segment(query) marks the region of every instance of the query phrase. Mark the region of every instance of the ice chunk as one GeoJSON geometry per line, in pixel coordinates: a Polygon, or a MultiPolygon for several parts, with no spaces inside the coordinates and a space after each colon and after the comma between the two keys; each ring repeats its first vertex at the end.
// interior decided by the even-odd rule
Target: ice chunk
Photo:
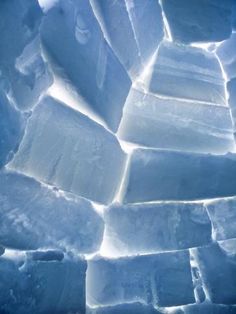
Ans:
{"type": "MultiPolygon", "coordinates": [[[[224,304],[236,304],[236,251],[232,252],[228,252],[222,247],[215,243],[210,246],[194,249],[196,254],[200,271],[204,286],[205,286],[208,292],[210,299],[213,303],[224,304]]],[[[236,242],[234,242],[234,250],[236,247],[236,242]]]]}
{"type": "Polygon", "coordinates": [[[33,314],[52,313],[56,314],[67,313],[85,313],[85,283],[86,261],[78,259],[65,259],[61,261],[35,261],[28,258],[23,259],[19,265],[15,260],[2,256],[0,259],[0,309],[1,313],[33,314]]]}
{"type": "Polygon", "coordinates": [[[82,253],[90,253],[98,250],[103,236],[103,221],[87,200],[60,192],[56,192],[42,185],[33,179],[13,172],[0,172],[0,243],[7,247],[18,249],[36,249],[42,247],[47,247],[71,249],[77,250],[82,253]]]}
{"type": "Polygon", "coordinates": [[[227,105],[225,97],[225,90],[224,81],[219,61],[218,60],[214,53],[206,51],[200,48],[179,45],[168,41],[163,41],[158,50],[152,71],[149,86],[150,92],[172,97],[196,100],[221,105],[227,105]]]}
{"type": "Polygon", "coordinates": [[[234,128],[236,125],[236,77],[232,79],[227,83],[227,89],[229,94],[229,98],[228,100],[231,110],[232,115],[234,122],[234,128]]]}
{"type": "Polygon", "coordinates": [[[159,311],[152,306],[150,305],[145,305],[141,303],[135,302],[137,303],[130,303],[117,305],[115,306],[99,307],[91,309],[90,309],[85,313],[90,314],[161,314],[159,311]]]}
{"type": "Polygon", "coordinates": [[[27,252],[27,256],[29,256],[32,260],[37,261],[62,261],[64,257],[64,253],[62,251],[58,250],[55,250],[39,251],[40,250],[36,251],[27,252]]]}
{"type": "Polygon", "coordinates": [[[198,42],[219,42],[229,37],[232,31],[231,20],[231,13],[233,2],[233,0],[223,0],[225,1],[217,0],[177,0],[161,0],[165,15],[166,15],[173,39],[176,41],[185,43],[198,42]]]}
{"type": "Polygon", "coordinates": [[[89,1],[80,0],[76,1],[60,0],[47,13],[43,20],[41,31],[41,35],[43,43],[51,59],[55,66],[54,68],[59,75],[64,75],[69,78],[79,93],[93,110],[104,119],[108,126],[113,130],[117,130],[122,113],[123,106],[129,90],[131,82],[125,70],[105,40],[103,34],[91,8],[89,1]]]}
{"type": "Polygon", "coordinates": [[[108,132],[101,126],[82,114],[51,98],[47,97],[42,100],[35,109],[26,128],[26,132],[18,152],[10,166],[15,169],[26,174],[70,192],[74,193],[89,199],[103,203],[108,203],[112,201],[120,183],[125,162],[125,156],[115,136],[108,132]]]}
{"type": "Polygon", "coordinates": [[[176,314],[235,314],[236,312],[236,307],[234,306],[221,305],[215,304],[206,303],[204,304],[197,304],[185,306],[181,308],[176,308],[175,310],[171,310],[170,313],[167,309],[167,313],[176,314]]]}
{"type": "Polygon", "coordinates": [[[157,0],[141,1],[129,1],[125,0],[113,1],[106,1],[92,0],[92,5],[103,30],[108,41],[122,63],[133,78],[143,70],[144,66],[157,48],[164,35],[162,15],[161,8],[157,0]]]}
{"type": "Polygon", "coordinates": [[[88,267],[86,283],[87,283],[87,301],[89,305],[99,306],[104,305],[110,305],[124,303],[138,302],[162,306],[170,306],[194,303],[192,280],[189,261],[189,255],[187,251],[180,251],[178,252],[130,257],[126,257],[117,259],[108,259],[97,257],[92,260],[88,261],[88,267]]]}
{"type": "Polygon", "coordinates": [[[124,201],[130,203],[159,200],[192,200],[232,196],[236,194],[236,155],[231,153],[224,155],[196,154],[168,151],[144,149],[138,149],[132,154],[129,173],[127,180],[127,185],[124,198],[124,201]]]}
{"type": "Polygon", "coordinates": [[[6,164],[11,159],[18,148],[20,142],[23,136],[25,125],[26,118],[20,114],[20,112],[14,108],[2,91],[0,91],[0,168],[6,164]]]}
{"type": "Polygon", "coordinates": [[[205,245],[211,242],[211,224],[207,213],[202,204],[190,203],[153,203],[151,204],[125,205],[114,205],[107,209],[105,213],[105,229],[104,242],[105,247],[109,247],[109,251],[116,255],[129,255],[133,254],[184,249],[192,247],[205,245]]]}
{"type": "Polygon", "coordinates": [[[206,203],[206,207],[209,214],[209,216],[212,222],[214,233],[213,233],[216,240],[225,240],[231,238],[236,238],[236,199],[234,196],[233,198],[223,199],[218,200],[206,203]]]}
{"type": "Polygon", "coordinates": [[[199,152],[205,152],[222,153],[234,150],[235,145],[234,140],[232,123],[230,110],[226,107],[210,105],[199,102],[184,101],[172,98],[165,98],[145,93],[136,89],[131,89],[125,105],[123,117],[119,129],[119,137],[130,142],[138,143],[144,146],[199,152]]]}
{"type": "Polygon", "coordinates": [[[217,54],[219,57],[223,66],[224,70],[225,71],[228,78],[228,79],[235,78],[236,76],[236,33],[232,33],[231,37],[227,40],[222,43],[217,50],[217,54]]]}

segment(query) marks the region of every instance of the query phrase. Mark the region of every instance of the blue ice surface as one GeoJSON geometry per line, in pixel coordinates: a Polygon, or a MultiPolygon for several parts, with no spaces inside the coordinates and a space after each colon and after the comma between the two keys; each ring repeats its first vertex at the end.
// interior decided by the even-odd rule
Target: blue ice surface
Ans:
{"type": "Polygon", "coordinates": [[[111,130],[116,131],[118,127],[122,114],[122,109],[130,87],[131,82],[127,73],[106,41],[90,5],[89,1],[80,0],[76,1],[60,0],[46,13],[41,26],[41,39],[57,74],[70,80],[80,96],[84,99],[88,106],[103,119],[111,130]]]}
{"type": "Polygon", "coordinates": [[[236,304],[236,291],[235,287],[236,273],[236,239],[232,239],[234,240],[229,240],[218,243],[217,242],[209,246],[202,247],[194,250],[196,250],[197,261],[199,266],[202,281],[209,294],[210,301],[217,304],[226,304],[231,305],[236,304]]]}
{"type": "Polygon", "coordinates": [[[104,218],[105,220],[105,229],[104,240],[106,240],[111,252],[115,252],[118,255],[127,255],[178,250],[205,245],[211,242],[211,223],[207,213],[202,204],[190,203],[172,202],[164,203],[140,204],[135,204],[123,205],[117,204],[109,207],[105,212],[104,218]]]}
{"type": "Polygon", "coordinates": [[[0,178],[0,244],[6,247],[23,250],[36,249],[44,247],[55,248],[62,248],[65,250],[74,250],[80,253],[91,253],[98,250],[103,236],[103,220],[95,211],[92,206],[87,200],[65,193],[50,189],[31,178],[25,176],[14,172],[4,171],[0,171],[0,178]]]}
{"type": "Polygon", "coordinates": [[[235,130],[236,122],[236,75],[234,79],[233,77],[230,81],[227,82],[227,88],[229,96],[228,101],[231,111],[233,120],[234,122],[234,128],[235,130]]]}
{"type": "Polygon", "coordinates": [[[232,238],[236,238],[236,197],[231,197],[233,198],[229,198],[221,199],[209,202],[206,203],[206,207],[213,226],[213,233],[216,240],[224,240],[232,238]]]}
{"type": "MultiPolygon", "coordinates": [[[[22,115],[12,104],[4,93],[4,92],[0,91],[0,169],[9,162],[18,148],[23,136],[26,122],[26,116],[22,115]]],[[[1,88],[1,81],[0,86],[1,88]]]]}
{"type": "Polygon", "coordinates": [[[4,81],[5,85],[5,92],[10,93],[17,107],[22,110],[27,110],[33,107],[38,101],[41,94],[51,85],[53,80],[47,65],[43,58],[39,40],[38,41],[39,27],[42,17],[42,13],[37,0],[13,0],[11,1],[1,1],[0,6],[0,35],[1,39],[0,46],[0,79],[4,81]]]}
{"type": "Polygon", "coordinates": [[[86,314],[161,314],[161,312],[160,312],[151,305],[147,305],[137,302],[133,303],[126,303],[113,306],[101,307],[90,309],[87,310],[86,314]]]}
{"type": "Polygon", "coordinates": [[[1,291],[0,298],[0,312],[6,314],[48,314],[81,313],[85,313],[85,274],[87,266],[86,261],[77,257],[72,258],[67,256],[62,261],[54,260],[49,261],[41,260],[33,260],[30,255],[17,258],[9,257],[4,255],[0,257],[0,287],[1,291]]]}
{"type": "Polygon", "coordinates": [[[86,281],[87,289],[87,301],[90,306],[100,306],[113,305],[125,303],[139,302],[156,306],[170,306],[183,305],[195,302],[193,291],[193,286],[190,266],[189,251],[178,251],[165,253],[149,255],[143,255],[113,259],[103,258],[98,256],[93,259],[88,261],[88,268],[86,281]]]}
{"type": "Polygon", "coordinates": [[[225,153],[229,151],[233,151],[235,147],[232,122],[230,109],[225,106],[218,106],[202,102],[162,97],[155,95],[146,93],[141,90],[132,88],[126,101],[122,119],[119,128],[118,134],[121,139],[139,144],[143,146],[167,149],[171,149],[196,152],[225,153]]]}
{"type": "Polygon", "coordinates": [[[157,0],[141,1],[143,0],[133,1],[122,0],[116,1],[107,1],[91,0],[92,5],[106,37],[112,48],[132,78],[134,78],[141,73],[148,61],[156,50],[160,42],[164,36],[164,29],[161,8],[157,0]]]}
{"type": "Polygon", "coordinates": [[[231,153],[223,155],[199,154],[160,150],[142,149],[136,149],[131,157],[130,167],[126,182],[126,188],[124,192],[124,203],[133,203],[160,200],[194,200],[232,196],[236,194],[236,155],[231,153]]]}
{"type": "Polygon", "coordinates": [[[174,309],[171,313],[174,314],[235,314],[236,312],[236,306],[230,306],[218,304],[204,303],[202,304],[198,304],[190,305],[179,308],[174,309]]]}
{"type": "Polygon", "coordinates": [[[220,64],[215,54],[200,48],[182,45],[167,41],[163,41],[159,47],[153,66],[150,79],[149,90],[152,93],[158,94],[170,97],[186,99],[190,100],[207,102],[214,105],[220,105],[227,106],[225,94],[225,83],[220,64]]]}
{"type": "Polygon", "coordinates": [[[195,42],[219,42],[228,38],[232,31],[232,19],[231,17],[234,0],[190,0],[161,0],[165,15],[167,19],[174,42],[175,41],[187,44],[195,42]]]}
{"type": "Polygon", "coordinates": [[[118,190],[123,173],[123,169],[125,165],[125,155],[122,150],[116,137],[100,125],[79,112],[50,97],[45,97],[37,106],[28,122],[25,134],[18,152],[10,165],[11,168],[42,181],[91,200],[106,204],[112,202],[118,190]]]}

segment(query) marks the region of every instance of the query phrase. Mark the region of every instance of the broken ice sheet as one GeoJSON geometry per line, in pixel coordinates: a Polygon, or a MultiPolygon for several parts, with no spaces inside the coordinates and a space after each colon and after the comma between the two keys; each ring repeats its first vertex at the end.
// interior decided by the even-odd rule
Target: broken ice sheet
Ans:
{"type": "Polygon", "coordinates": [[[87,314],[161,314],[161,312],[160,312],[151,305],[146,305],[141,303],[135,302],[137,303],[128,303],[116,305],[114,306],[100,307],[88,309],[87,314]]]}
{"type": "Polygon", "coordinates": [[[207,290],[209,297],[211,302],[221,304],[236,304],[236,239],[221,242],[220,244],[216,243],[209,246],[202,247],[197,249],[193,249],[193,251],[196,256],[202,279],[204,285],[207,290]]]}
{"type": "Polygon", "coordinates": [[[213,226],[213,233],[215,240],[224,240],[232,238],[236,238],[236,197],[231,197],[233,198],[229,198],[221,199],[209,202],[206,203],[206,207],[213,226]]]}
{"type": "Polygon", "coordinates": [[[91,8],[89,1],[82,1],[60,0],[45,14],[41,28],[41,35],[42,41],[53,65],[57,75],[67,77],[73,84],[80,96],[84,98],[88,106],[103,119],[111,130],[116,131],[118,127],[122,113],[123,106],[129,90],[131,83],[127,73],[106,41],[91,8]]]}
{"type": "Polygon", "coordinates": [[[230,153],[223,155],[197,154],[161,150],[141,149],[136,149],[131,157],[130,166],[127,178],[126,187],[124,193],[124,202],[129,203],[133,203],[160,200],[193,200],[232,196],[236,194],[236,155],[230,153]]]}
{"type": "Polygon", "coordinates": [[[193,295],[193,290],[188,251],[177,251],[179,252],[166,253],[111,259],[103,258],[98,256],[93,259],[88,261],[88,268],[86,282],[87,303],[93,306],[112,305],[124,303],[139,302],[147,304],[151,304],[161,306],[171,306],[187,304],[196,302],[193,295]]]}
{"type": "Polygon", "coordinates": [[[180,100],[173,98],[166,98],[156,95],[148,94],[136,89],[131,89],[124,108],[123,118],[122,118],[118,133],[120,138],[132,142],[151,147],[172,149],[197,152],[202,152],[223,153],[234,150],[235,146],[231,116],[231,113],[228,107],[211,105],[201,102],[184,100],[180,100]]]}
{"type": "Polygon", "coordinates": [[[106,38],[117,55],[119,59],[133,79],[139,74],[140,74],[149,59],[153,55],[164,35],[162,15],[161,8],[157,0],[141,1],[120,0],[118,1],[106,1],[92,0],[91,2],[92,6],[106,38]]]}
{"type": "Polygon", "coordinates": [[[225,97],[225,84],[220,64],[214,53],[206,51],[200,48],[180,45],[167,41],[163,41],[159,47],[150,76],[149,89],[150,92],[171,97],[173,97],[201,101],[219,105],[228,106],[225,97]]]}
{"type": "Polygon", "coordinates": [[[205,245],[211,242],[211,223],[205,209],[202,204],[190,203],[173,203],[158,203],[130,205],[114,205],[108,208],[105,212],[105,227],[104,241],[103,245],[109,249],[110,254],[119,255],[126,255],[176,250],[205,245]]]}
{"type": "Polygon", "coordinates": [[[173,40],[184,43],[201,42],[219,42],[229,37],[232,30],[232,21],[231,16],[232,12],[233,0],[190,0],[161,0],[162,6],[168,22],[173,40]]]}
{"type": "Polygon", "coordinates": [[[14,172],[2,171],[0,174],[0,243],[6,247],[17,249],[37,249],[41,247],[72,249],[82,253],[91,253],[98,250],[103,236],[103,220],[95,211],[92,206],[87,200],[73,196],[67,193],[56,192],[41,184],[33,179],[14,172]]]}
{"type": "Polygon", "coordinates": [[[32,260],[29,255],[27,258],[22,255],[21,260],[18,260],[13,257],[10,258],[4,255],[0,257],[0,313],[34,314],[51,313],[56,314],[69,313],[85,313],[85,283],[86,261],[78,258],[70,258],[66,256],[62,261],[54,260],[50,261],[32,260]]]}
{"type": "MultiPolygon", "coordinates": [[[[17,150],[23,136],[25,127],[26,117],[17,110],[14,107],[10,102],[5,94],[0,90],[0,168],[2,167],[10,161],[14,154],[17,150]]],[[[0,80],[0,88],[2,82],[0,80]]]]}
{"type": "Polygon", "coordinates": [[[125,162],[125,155],[122,150],[116,137],[98,124],[79,112],[72,109],[50,97],[45,97],[37,106],[28,122],[27,128],[19,150],[14,159],[10,164],[11,168],[36,178],[50,184],[55,185],[59,188],[101,203],[108,203],[112,201],[119,187],[125,162]]]}

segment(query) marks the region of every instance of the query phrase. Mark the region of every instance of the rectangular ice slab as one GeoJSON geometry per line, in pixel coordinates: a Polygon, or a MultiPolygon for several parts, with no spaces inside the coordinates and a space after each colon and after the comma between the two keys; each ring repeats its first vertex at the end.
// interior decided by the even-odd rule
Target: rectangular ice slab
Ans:
{"type": "Polygon", "coordinates": [[[86,261],[78,259],[70,259],[66,258],[61,261],[54,260],[50,261],[33,260],[29,258],[23,258],[19,262],[15,259],[2,256],[0,259],[0,312],[10,314],[47,314],[78,313],[85,314],[85,283],[86,261]]]}
{"type": "Polygon", "coordinates": [[[164,203],[129,205],[113,205],[105,211],[105,226],[104,245],[109,248],[109,252],[115,255],[129,255],[134,254],[176,250],[205,245],[211,242],[211,224],[206,211],[202,204],[190,203],[181,203],[164,203]]]}
{"type": "Polygon", "coordinates": [[[85,199],[73,196],[68,193],[56,192],[41,184],[31,178],[12,172],[1,171],[0,174],[0,243],[6,247],[18,249],[36,249],[43,247],[73,249],[81,253],[90,253],[98,250],[103,237],[103,220],[95,211],[90,203],[85,199]]]}
{"type": "Polygon", "coordinates": [[[216,243],[210,246],[203,247],[198,249],[194,249],[196,254],[199,267],[203,283],[207,290],[211,301],[214,303],[223,304],[236,304],[236,239],[233,244],[231,239],[227,241],[223,242],[220,245],[216,243]],[[227,242],[230,241],[232,242],[230,243],[233,247],[233,251],[228,247],[227,242]]]}
{"type": "Polygon", "coordinates": [[[205,103],[194,101],[184,101],[172,98],[165,98],[150,94],[145,93],[136,89],[131,89],[124,108],[123,118],[122,118],[118,133],[121,138],[128,141],[151,147],[198,152],[224,153],[229,151],[233,151],[235,146],[233,133],[233,129],[230,111],[228,107],[210,105],[205,103]]]}
{"type": "MultiPolygon", "coordinates": [[[[14,107],[9,101],[5,94],[0,90],[0,168],[2,167],[10,161],[14,154],[17,150],[24,133],[25,123],[26,118],[17,110],[14,107]]],[[[1,78],[0,81],[0,88],[2,87],[1,84],[1,78]]]]}
{"type": "Polygon", "coordinates": [[[232,31],[231,18],[233,0],[176,0],[161,0],[165,15],[166,15],[172,36],[174,40],[182,43],[203,42],[219,42],[229,37],[232,31]]]}
{"type": "Polygon", "coordinates": [[[193,290],[188,251],[180,251],[178,252],[130,257],[126,257],[117,259],[108,259],[96,257],[92,260],[88,261],[88,267],[86,283],[87,285],[87,301],[89,305],[99,306],[104,305],[112,305],[124,303],[138,302],[162,306],[171,306],[187,304],[194,302],[193,290]]]}
{"type": "Polygon", "coordinates": [[[217,50],[217,54],[219,57],[223,66],[224,70],[226,73],[228,79],[235,78],[236,76],[236,33],[232,33],[231,37],[227,40],[222,43],[217,50]]]}
{"type": "Polygon", "coordinates": [[[130,167],[127,179],[124,201],[130,203],[160,200],[189,200],[204,199],[231,196],[236,194],[236,154],[219,155],[201,154],[196,154],[168,151],[144,149],[136,149],[131,158],[130,167]]]}
{"type": "Polygon", "coordinates": [[[171,42],[163,41],[158,50],[152,71],[149,85],[149,89],[151,92],[167,96],[179,98],[196,100],[221,105],[227,105],[225,97],[225,90],[224,81],[220,65],[218,60],[214,53],[206,51],[200,48],[179,45],[171,42]]]}
{"type": "Polygon", "coordinates": [[[125,160],[125,156],[115,136],[106,130],[101,126],[79,112],[72,109],[57,101],[52,98],[47,97],[42,100],[35,109],[27,125],[26,132],[18,152],[11,164],[11,167],[19,171],[62,189],[79,195],[97,202],[108,203],[112,201],[118,188],[122,175],[125,160]]]}
{"type": "Polygon", "coordinates": [[[236,197],[231,197],[233,198],[228,198],[214,201],[206,203],[206,207],[213,226],[213,234],[215,239],[218,240],[224,240],[232,238],[236,238],[236,197]]]}
{"type": "Polygon", "coordinates": [[[132,303],[122,304],[114,306],[100,307],[90,309],[85,313],[88,314],[162,314],[152,306],[150,305],[145,305],[141,303],[135,302],[137,303],[132,303]]]}
{"type": "Polygon", "coordinates": [[[91,2],[98,19],[104,32],[105,36],[121,62],[133,78],[142,71],[144,66],[155,51],[164,36],[162,14],[161,8],[157,0],[139,1],[122,0],[116,1],[108,1],[92,0],[91,2]]]}
{"type": "Polygon", "coordinates": [[[52,61],[59,70],[57,74],[63,74],[68,77],[79,93],[93,110],[104,119],[108,126],[114,131],[117,129],[122,113],[123,106],[129,90],[131,83],[127,73],[106,41],[91,8],[89,1],[80,0],[76,1],[60,0],[55,5],[44,17],[41,29],[41,37],[44,45],[52,61]]]}

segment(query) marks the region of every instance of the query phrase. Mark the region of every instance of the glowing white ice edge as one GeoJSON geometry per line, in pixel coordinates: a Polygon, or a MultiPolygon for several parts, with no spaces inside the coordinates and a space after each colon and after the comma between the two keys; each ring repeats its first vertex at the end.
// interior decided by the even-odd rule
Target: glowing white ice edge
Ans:
{"type": "Polygon", "coordinates": [[[43,11],[46,12],[52,7],[54,6],[54,4],[59,0],[38,0],[38,2],[43,11]]]}

